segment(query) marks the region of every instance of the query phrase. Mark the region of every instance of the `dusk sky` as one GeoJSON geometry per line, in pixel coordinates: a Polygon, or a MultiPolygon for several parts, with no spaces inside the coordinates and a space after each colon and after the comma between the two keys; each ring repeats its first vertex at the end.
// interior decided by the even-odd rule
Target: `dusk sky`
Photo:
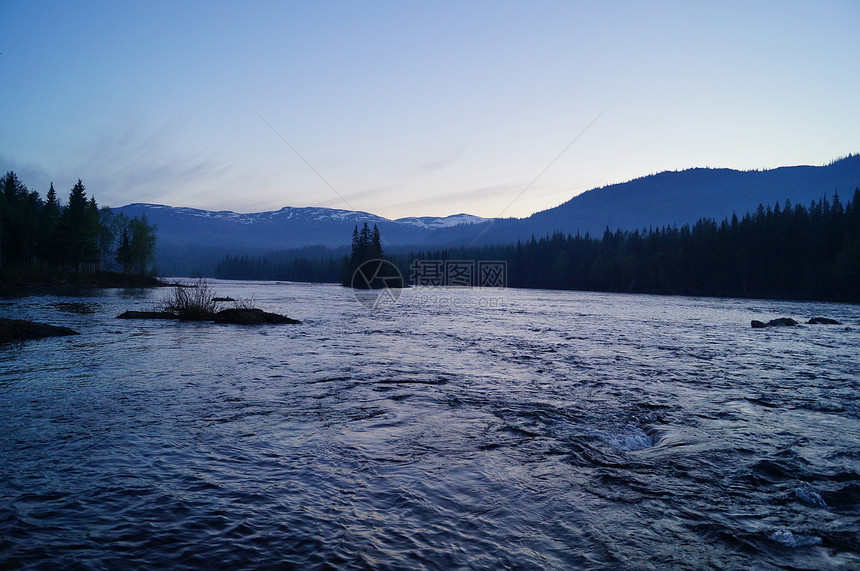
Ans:
{"type": "Polygon", "coordinates": [[[468,213],[484,216],[524,216],[559,204],[588,189],[662,171],[704,166],[755,169],[797,164],[824,164],[860,149],[860,3],[856,0],[812,2],[502,2],[173,2],[4,2],[0,4],[0,170],[14,170],[24,183],[44,196],[51,180],[62,198],[79,177],[102,206],[146,202],[241,212],[275,210],[285,206],[319,206],[363,210],[391,218],[468,213]]]}

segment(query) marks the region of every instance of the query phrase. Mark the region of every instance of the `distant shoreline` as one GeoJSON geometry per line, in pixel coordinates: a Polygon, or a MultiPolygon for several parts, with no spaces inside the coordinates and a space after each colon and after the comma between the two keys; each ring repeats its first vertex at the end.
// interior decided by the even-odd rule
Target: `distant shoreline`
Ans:
{"type": "Polygon", "coordinates": [[[60,273],[54,272],[13,271],[5,270],[0,273],[0,290],[5,290],[30,287],[60,287],[129,288],[143,288],[166,287],[173,285],[162,281],[155,277],[135,274],[124,274],[116,272],[64,272],[60,273]]]}

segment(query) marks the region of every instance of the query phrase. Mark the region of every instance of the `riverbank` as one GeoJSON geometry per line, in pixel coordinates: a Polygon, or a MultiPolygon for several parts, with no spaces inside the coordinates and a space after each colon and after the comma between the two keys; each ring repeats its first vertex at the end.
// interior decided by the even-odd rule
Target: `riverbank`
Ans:
{"type": "Polygon", "coordinates": [[[37,286],[62,287],[66,286],[81,287],[116,288],[143,288],[162,287],[174,285],[162,281],[152,276],[103,271],[95,272],[79,272],[47,270],[22,270],[2,269],[0,273],[0,289],[6,289],[37,286]]]}

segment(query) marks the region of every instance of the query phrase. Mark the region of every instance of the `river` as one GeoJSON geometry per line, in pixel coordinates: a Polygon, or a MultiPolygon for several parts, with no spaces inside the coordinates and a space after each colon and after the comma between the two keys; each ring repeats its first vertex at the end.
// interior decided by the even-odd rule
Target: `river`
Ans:
{"type": "Polygon", "coordinates": [[[81,335],[0,345],[0,568],[73,569],[165,568],[548,569],[850,569],[860,567],[860,309],[855,305],[502,289],[415,288],[376,306],[337,285],[211,281],[219,295],[254,299],[256,306],[302,320],[304,324],[259,327],[114,319],[126,309],[144,310],[169,292],[162,290],[44,290],[0,298],[0,315],[74,327],[81,335]],[[833,317],[843,324],[752,330],[750,319],[833,317]]]}

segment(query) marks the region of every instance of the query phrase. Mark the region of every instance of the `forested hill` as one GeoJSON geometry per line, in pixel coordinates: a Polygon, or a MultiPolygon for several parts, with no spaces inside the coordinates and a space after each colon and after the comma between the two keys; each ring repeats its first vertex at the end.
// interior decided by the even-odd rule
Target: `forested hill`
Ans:
{"type": "Polygon", "coordinates": [[[550,235],[556,232],[602,236],[604,228],[627,230],[691,224],[702,218],[718,220],[756,210],[759,204],[767,206],[789,199],[792,203],[807,206],[825,196],[829,198],[836,192],[846,199],[851,198],[855,188],[860,187],[860,155],[851,155],[824,166],[788,166],[770,170],[746,171],[727,169],[696,168],[679,171],[667,171],[588,191],[554,208],[537,213],[525,219],[499,221],[480,237],[479,244],[495,244],[550,235]]]}

